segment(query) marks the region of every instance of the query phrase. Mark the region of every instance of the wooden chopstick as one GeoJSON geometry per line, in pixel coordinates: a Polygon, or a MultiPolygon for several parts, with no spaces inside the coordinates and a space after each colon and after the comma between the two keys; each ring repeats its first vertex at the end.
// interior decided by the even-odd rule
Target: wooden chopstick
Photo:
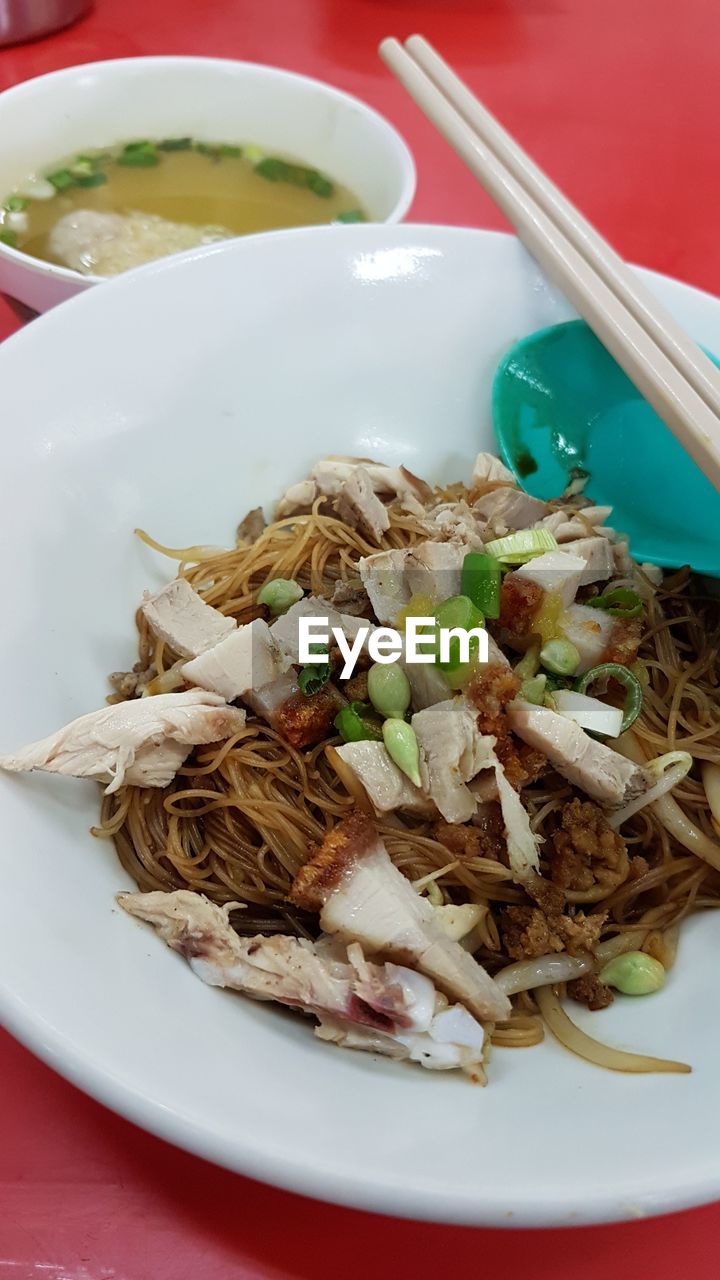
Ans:
{"type": "Polygon", "coordinates": [[[411,36],[406,43],[407,50],[469,124],[584,257],[591,262],[597,272],[685,377],[713,411],[720,417],[720,371],[625,263],[611,246],[582,215],[497,120],[471,92],[433,47],[422,36],[411,36]]]}
{"type": "Polygon", "coordinates": [[[414,36],[405,49],[394,39],[384,40],[379,53],[425,114],[464,161],[515,228],[522,242],[559,287],[713,484],[720,492],[720,418],[707,401],[715,394],[715,378],[704,378],[702,353],[697,352],[690,364],[700,369],[695,386],[684,373],[689,363],[684,357],[694,346],[674,321],[672,325],[681,340],[677,349],[672,334],[667,338],[662,310],[648,291],[638,304],[628,302],[626,283],[631,274],[618,258],[621,270],[609,275],[607,266],[598,268],[595,239],[605,242],[558,193],[535,165],[533,178],[528,183],[524,152],[515,144],[511,162],[506,163],[509,137],[476,100],[424,41],[414,36]],[[641,315],[652,315],[652,334],[631,308],[638,305],[641,315]],[[433,78],[415,58],[416,50],[433,70],[433,78]],[[456,98],[459,84],[464,109],[460,111],[456,98]],[[556,220],[556,208],[561,207],[562,228],[556,220]],[[496,128],[489,130],[486,115],[496,128]],[[662,346],[654,335],[663,334],[662,346]]]}

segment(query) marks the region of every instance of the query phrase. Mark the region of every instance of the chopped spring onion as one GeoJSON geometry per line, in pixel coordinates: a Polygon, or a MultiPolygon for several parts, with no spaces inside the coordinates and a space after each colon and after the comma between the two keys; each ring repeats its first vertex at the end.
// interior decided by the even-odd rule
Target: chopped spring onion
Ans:
{"type": "Polygon", "coordinates": [[[367,715],[373,711],[370,704],[357,701],[353,701],[348,706],[343,708],[335,718],[334,725],[344,742],[355,742],[365,740],[382,740],[383,736],[380,726],[367,715]]]}
{"type": "Polygon", "coordinates": [[[400,719],[391,718],[385,720],[382,727],[382,736],[387,750],[390,757],[398,767],[417,787],[421,787],[421,781],[419,769],[419,744],[414,730],[410,724],[400,719]]]}
{"type": "Polygon", "coordinates": [[[338,214],[333,221],[336,223],[345,224],[363,223],[368,220],[362,210],[357,209],[338,214]]]}
{"type": "Polygon", "coordinates": [[[334,188],[332,183],[317,170],[272,157],[264,157],[255,166],[255,171],[265,179],[274,182],[286,182],[292,185],[310,190],[322,198],[328,198],[332,196],[334,188]]]}
{"type": "Polygon", "coordinates": [[[598,665],[585,673],[575,682],[575,692],[586,693],[598,681],[602,681],[605,689],[608,679],[614,679],[625,688],[625,699],[621,732],[625,733],[634,723],[641,711],[643,702],[643,690],[640,681],[628,668],[620,664],[611,662],[598,665]]]}
{"type": "Polygon", "coordinates": [[[327,654],[323,654],[325,661],[303,667],[298,676],[298,685],[302,693],[308,697],[318,693],[329,682],[332,670],[327,654]]]}
{"type": "Polygon", "coordinates": [[[601,1043],[580,1030],[567,1015],[549,986],[538,988],[535,998],[544,1019],[551,1032],[559,1042],[577,1055],[600,1066],[616,1071],[632,1073],[690,1073],[691,1067],[684,1063],[623,1051],[601,1043]]]}
{"type": "Polygon", "coordinates": [[[47,179],[57,191],[62,191],[70,188],[75,184],[75,180],[69,169],[65,168],[46,175],[47,179]]]}
{"type": "Polygon", "coordinates": [[[303,588],[293,580],[277,578],[269,581],[263,586],[258,595],[257,600],[258,604],[266,606],[272,615],[276,617],[286,612],[289,608],[303,597],[303,588]]]}
{"type": "Polygon", "coordinates": [[[529,679],[537,674],[540,666],[540,643],[536,641],[531,644],[515,667],[514,671],[517,677],[522,681],[529,679]]]}
{"type": "Polygon", "coordinates": [[[508,996],[547,985],[570,981],[579,977],[593,969],[593,961],[590,956],[575,957],[564,954],[548,954],[536,958],[516,962],[507,966],[494,975],[494,980],[503,992],[508,996]]]}
{"type": "Polygon", "coordinates": [[[107,182],[107,175],[101,171],[97,171],[76,177],[75,181],[77,186],[84,189],[97,187],[107,182]]]}
{"type": "Polygon", "coordinates": [[[6,212],[13,213],[22,212],[28,208],[30,201],[28,197],[17,195],[12,195],[5,200],[4,209],[6,212]]]}
{"type": "Polygon", "coordinates": [[[157,153],[157,147],[153,142],[146,140],[127,143],[116,157],[117,163],[122,166],[133,167],[149,167],[157,165],[161,159],[157,153]]]}
{"type": "Polygon", "coordinates": [[[405,671],[396,663],[388,665],[375,663],[368,672],[368,695],[372,704],[378,713],[385,718],[402,718],[410,706],[411,700],[411,686],[405,671]]]}
{"type": "Polygon", "coordinates": [[[536,705],[544,705],[546,693],[547,677],[545,674],[540,674],[523,680],[518,696],[523,701],[536,705]]]}
{"type": "Polygon", "coordinates": [[[610,826],[616,829],[642,808],[658,800],[683,780],[692,766],[693,759],[690,753],[682,751],[672,751],[645,763],[645,768],[650,775],[657,779],[652,786],[620,809],[611,814],[607,819],[610,826]]]}
{"type": "Polygon", "coordinates": [[[599,974],[600,981],[618,990],[624,995],[639,996],[655,993],[664,985],[666,975],[664,967],[658,960],[642,951],[630,951],[616,957],[608,962],[599,974]]]}
{"type": "Polygon", "coordinates": [[[484,616],[493,619],[498,618],[500,614],[501,570],[498,560],[491,555],[473,552],[465,554],[461,571],[461,591],[484,616]]]}
{"type": "Polygon", "coordinates": [[[643,602],[638,593],[628,588],[622,587],[617,587],[608,590],[602,594],[585,602],[590,607],[600,609],[607,612],[609,616],[620,619],[632,619],[640,616],[643,611],[643,602]]]}
{"type": "Polygon", "coordinates": [[[171,152],[191,149],[192,143],[192,137],[179,137],[177,138],[167,138],[157,144],[157,148],[162,151],[171,152]]]}
{"type": "Polygon", "coordinates": [[[439,626],[446,629],[457,628],[468,630],[482,625],[484,621],[483,615],[467,595],[462,594],[445,599],[435,610],[435,617],[439,626]]]}
{"type": "Polygon", "coordinates": [[[611,738],[618,737],[622,729],[623,711],[600,700],[572,690],[558,690],[554,695],[555,708],[561,714],[572,720],[584,729],[611,738]]]}
{"type": "Polygon", "coordinates": [[[14,230],[7,228],[2,228],[0,225],[0,243],[1,243],[13,248],[17,247],[17,234],[14,230]]]}
{"type": "Polygon", "coordinates": [[[547,552],[559,550],[558,544],[552,533],[546,529],[525,529],[487,543],[486,550],[489,555],[506,565],[520,565],[547,552]]]}
{"type": "Polygon", "coordinates": [[[540,651],[540,662],[547,670],[556,675],[563,676],[570,676],[576,671],[581,659],[579,651],[571,641],[563,638],[551,639],[540,651]]]}

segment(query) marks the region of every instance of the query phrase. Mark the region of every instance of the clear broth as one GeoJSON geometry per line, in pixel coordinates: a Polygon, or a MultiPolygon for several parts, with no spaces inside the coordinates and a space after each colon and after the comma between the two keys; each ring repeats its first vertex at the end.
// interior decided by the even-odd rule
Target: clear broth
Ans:
{"type": "Polygon", "coordinates": [[[29,255],[56,263],[47,243],[51,231],[60,218],[72,210],[86,209],[123,214],[139,212],[194,226],[214,225],[238,235],[284,228],[334,222],[340,215],[358,211],[357,221],[367,217],[356,195],[349,189],[333,182],[331,195],[324,196],[286,181],[271,181],[257,173],[254,164],[243,156],[216,156],[191,148],[163,153],[159,162],[151,167],[125,167],[112,157],[102,164],[108,181],[93,188],[73,187],[49,199],[32,199],[27,208],[27,230],[17,235],[17,247],[29,255]]]}

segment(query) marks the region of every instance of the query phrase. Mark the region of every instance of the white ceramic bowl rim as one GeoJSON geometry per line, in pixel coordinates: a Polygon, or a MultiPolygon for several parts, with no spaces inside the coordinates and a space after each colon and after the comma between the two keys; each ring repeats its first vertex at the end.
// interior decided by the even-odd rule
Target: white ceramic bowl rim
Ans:
{"type": "MultiPolygon", "coordinates": [[[[49,1023],[0,976],[0,1014],[8,1029],[51,1066],[94,1097],[149,1130],[196,1153],[270,1183],[324,1199],[397,1215],[453,1222],[500,1225],[547,1225],[560,1222],[593,1222],[661,1213],[708,1201],[720,1194],[720,1166],[713,1138],[719,1107],[707,1105],[717,1098],[715,1063],[701,1058],[696,1077],[651,1077],[630,1080],[584,1066],[571,1075],[567,1055],[550,1053],[550,1072],[571,1088],[556,1101],[560,1109],[574,1102],[586,1109],[597,1094],[601,1100],[623,1096],[632,1115],[632,1100],[647,1111],[649,1098],[677,1101],[678,1122],[699,1132],[694,1146],[684,1152],[682,1168],[675,1166],[675,1151],[665,1148],[666,1160],[651,1165],[642,1164],[630,1168],[625,1147],[632,1146],[631,1137],[621,1132],[617,1138],[616,1182],[606,1178],[576,1189],[573,1175],[566,1202],[558,1203],[556,1192],[545,1185],[543,1172],[549,1151],[537,1152],[538,1173],[531,1192],[526,1190],[511,1212],[508,1206],[509,1185],[490,1178],[479,1200],[477,1190],[450,1194],[419,1165],[414,1181],[379,1163],[372,1179],[357,1173],[347,1160],[319,1160],[311,1148],[290,1151],[280,1135],[232,1142],[223,1134],[207,1133],[203,1125],[133,1088],[108,1063],[99,1050],[81,1053],[57,1026],[49,1023]],[[688,1091],[696,1082],[704,1103],[702,1133],[688,1091]]],[[[479,316],[486,281],[478,273],[483,265],[497,276],[495,299],[508,297],[506,314],[488,313],[485,361],[495,358],[495,345],[510,341],[509,325],[518,320],[518,300],[524,297],[532,323],[566,318],[571,312],[512,238],[501,234],[454,228],[372,225],[290,230],[229,242],[163,260],[126,274],[48,314],[8,341],[0,353],[2,372],[11,373],[13,362],[37,367],[37,346],[49,353],[77,328],[102,334],[100,350],[112,352],[113,325],[131,341],[133,317],[141,313],[144,294],[166,307],[166,296],[184,295],[208,265],[208,275],[227,284],[234,271],[237,281],[256,270],[256,280],[274,257],[284,266],[289,255],[322,274],[328,288],[335,289],[340,266],[361,267],[365,273],[358,286],[365,308],[382,306],[383,289],[377,284],[396,273],[402,291],[404,270],[411,293],[404,303],[411,323],[421,291],[429,289],[428,302],[436,303],[433,271],[443,275],[445,258],[455,264],[440,292],[443,305],[454,309],[446,319],[450,328],[457,306],[471,306],[479,316]],[[387,275],[372,275],[378,265],[387,275]]],[[[720,330],[720,304],[704,293],[648,273],[643,275],[703,341],[716,341],[720,330]]],[[[432,392],[456,395],[451,340],[443,344],[442,326],[426,338],[442,347],[440,384],[432,392]]],[[[698,1020],[681,1021],[688,1001],[672,994],[663,992],[665,1016],[680,1018],[678,1034],[685,1038],[698,1020]]],[[[482,1146],[484,1135],[467,1085],[465,1141],[482,1146]]],[[[453,407],[448,419],[464,412],[463,405],[476,404],[479,382],[468,376],[460,398],[444,403],[453,407]]],[[[400,1067],[407,1072],[406,1098],[427,1101],[424,1073],[400,1067]]],[[[543,1047],[523,1053],[526,1086],[532,1090],[535,1066],[543,1057],[543,1047]]],[[[574,1134],[560,1128],[557,1114],[550,1133],[564,1132],[557,1160],[567,1165],[574,1134]]],[[[394,351],[410,368],[418,356],[393,332],[394,351]]],[[[707,965],[697,965],[698,951],[686,991],[697,992],[707,965]]],[[[462,361],[474,352],[478,333],[464,331],[462,361]]],[[[160,942],[147,937],[153,965],[164,962],[160,942]]],[[[432,1081],[438,1109],[444,1110],[444,1081],[432,1081]]],[[[517,1093],[514,1114],[520,1123],[528,1097],[517,1093]]],[[[75,423],[75,409],[82,409],[82,392],[63,421],[75,423]]],[[[656,1111],[659,1137],[665,1143],[663,1111],[656,1111]]],[[[506,1130],[516,1153],[521,1135],[506,1130]]],[[[52,457],[51,435],[38,441],[52,457]]],[[[625,1021],[623,1039],[632,1040],[632,1022],[625,1021]]],[[[31,405],[24,410],[27,425],[38,410],[31,405]]],[[[712,1035],[712,1019],[704,1018],[705,1035],[712,1035]]],[[[388,364],[388,352],[378,348],[377,359],[388,364]]],[[[541,1109],[544,1099],[536,1093],[532,1099],[541,1109]]],[[[594,1115],[605,1124],[603,1105],[594,1115]]],[[[275,489],[261,495],[268,502],[275,496],[275,489]]],[[[696,923],[706,936],[706,918],[696,923]]],[[[377,1076],[377,1094],[386,1087],[377,1076]]],[[[646,1016],[631,1009],[626,1017],[646,1016]]],[[[336,1053],[317,1045],[317,1053],[336,1053]]],[[[494,1085],[484,1095],[492,1102],[494,1085]]],[[[357,280],[357,270],[345,274],[357,280]]]]}
{"type": "MultiPolygon", "coordinates": [[[[394,147],[402,179],[401,191],[392,212],[382,221],[388,225],[401,222],[413,201],[416,185],[416,169],[412,153],[397,129],[378,111],[360,98],[320,79],[270,64],[240,60],[186,55],[146,55],[77,64],[27,79],[5,90],[0,96],[4,104],[10,99],[21,110],[23,97],[32,95],[39,83],[61,85],[76,78],[78,72],[101,73],[109,67],[140,66],[148,68],[168,66],[206,66],[229,67],[288,80],[321,91],[336,102],[355,107],[385,130],[394,147]]],[[[29,272],[73,283],[82,282],[82,286],[107,283],[108,277],[81,273],[61,265],[34,258],[20,250],[0,242],[0,256],[7,256],[29,272]]]]}

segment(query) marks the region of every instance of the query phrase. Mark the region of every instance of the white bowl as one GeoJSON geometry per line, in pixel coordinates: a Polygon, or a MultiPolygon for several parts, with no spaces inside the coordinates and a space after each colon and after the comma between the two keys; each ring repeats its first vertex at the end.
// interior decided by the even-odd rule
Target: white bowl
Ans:
{"type": "MultiPolygon", "coordinates": [[[[24,82],[0,94],[0,202],[31,173],[43,173],[69,155],[138,137],[192,136],[202,140],[235,143],[251,142],[268,151],[288,154],[317,167],[354,191],[375,222],[400,222],[410,206],[416,188],[413,158],[399,134],[368,105],[322,82],[267,66],[221,59],[186,57],[141,57],[79,65],[24,82]]],[[[0,290],[41,312],[103,279],[44,262],[0,243],[0,290]]]]}
{"type": "MultiPolygon", "coordinates": [[[[135,658],[134,611],[142,592],[171,578],[177,568],[132,538],[139,524],[170,545],[227,544],[246,509],[272,500],[317,458],[330,452],[376,456],[437,480],[467,476],[475,451],[492,446],[489,387],[497,361],[515,338],[572,314],[513,239],[497,234],[439,228],[370,226],[294,231],[230,242],[134,271],[38,320],[0,347],[0,384],[8,413],[0,475],[0,540],[6,550],[5,602],[0,651],[3,711],[0,750],[12,749],[101,704],[109,670],[128,668],[135,658]]],[[[152,932],[114,909],[114,893],[129,884],[110,845],[88,835],[100,802],[97,788],[65,778],[0,775],[0,1018],[28,1046],[88,1092],[158,1134],[224,1165],[308,1194],[395,1214],[469,1223],[528,1226],[632,1218],[711,1200],[720,1194],[720,1025],[711,1012],[716,1003],[717,921],[705,914],[683,930],[678,963],[662,993],[646,1000],[621,1000],[600,1015],[573,1009],[579,1022],[609,1043],[691,1062],[693,1075],[626,1076],[586,1065],[549,1040],[535,1049],[494,1051],[488,1086],[322,1045],[304,1021],[204,985],[152,932]]],[[[689,288],[643,272],[650,286],[701,342],[720,350],[720,303],[689,288]]]]}

